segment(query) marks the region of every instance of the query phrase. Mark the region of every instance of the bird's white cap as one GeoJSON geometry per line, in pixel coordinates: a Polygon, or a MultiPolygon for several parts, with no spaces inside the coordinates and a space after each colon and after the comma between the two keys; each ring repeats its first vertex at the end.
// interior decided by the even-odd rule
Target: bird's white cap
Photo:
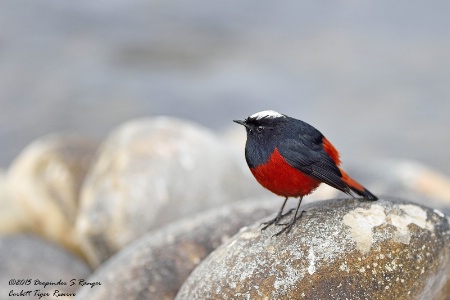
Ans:
{"type": "Polygon", "coordinates": [[[284,115],[272,110],[266,110],[254,114],[249,117],[249,118],[258,120],[264,118],[276,118],[285,117],[285,115],[284,115]]]}

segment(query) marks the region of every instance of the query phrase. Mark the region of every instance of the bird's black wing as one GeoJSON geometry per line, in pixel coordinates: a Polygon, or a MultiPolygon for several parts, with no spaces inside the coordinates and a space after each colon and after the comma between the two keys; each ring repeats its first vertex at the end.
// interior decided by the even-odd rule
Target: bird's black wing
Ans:
{"type": "Polygon", "coordinates": [[[282,146],[278,147],[279,152],[284,158],[288,164],[311,177],[327,184],[350,195],[350,190],[346,183],[341,179],[342,175],[335,163],[325,150],[322,143],[323,136],[304,136],[300,139],[289,139],[284,142],[282,146]]]}

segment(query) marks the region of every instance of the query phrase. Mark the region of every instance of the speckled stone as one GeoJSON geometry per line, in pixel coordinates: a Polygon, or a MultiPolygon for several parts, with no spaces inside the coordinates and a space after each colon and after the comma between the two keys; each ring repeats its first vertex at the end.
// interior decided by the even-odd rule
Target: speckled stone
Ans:
{"type": "Polygon", "coordinates": [[[122,125],[113,131],[100,148],[98,157],[88,175],[81,194],[81,207],[77,222],[78,233],[84,237],[83,248],[92,266],[97,266],[123,247],[150,230],[156,228],[193,213],[228,202],[254,195],[255,191],[261,193],[250,173],[241,163],[234,151],[211,131],[193,123],[169,117],[158,117],[133,120],[122,125]]]}
{"type": "Polygon", "coordinates": [[[19,205],[21,214],[27,221],[32,231],[75,252],[80,253],[78,238],[75,229],[75,221],[78,213],[80,189],[97,147],[97,142],[88,138],[70,134],[53,134],[38,139],[34,141],[24,149],[12,163],[7,174],[8,187],[12,196],[19,205]]]}
{"type": "Polygon", "coordinates": [[[191,274],[180,289],[176,299],[387,299],[446,299],[450,294],[450,236],[449,219],[441,212],[404,201],[381,199],[375,202],[364,202],[355,199],[333,200],[312,204],[288,235],[272,236],[280,228],[272,227],[261,233],[259,225],[254,225],[240,232],[209,255],[191,274]]]}
{"type": "Polygon", "coordinates": [[[112,257],[97,269],[87,281],[100,282],[102,285],[92,289],[88,287],[82,288],[75,299],[103,300],[114,299],[146,299],[165,300],[173,299],[181,285],[190,272],[214,249],[233,235],[243,226],[251,224],[257,220],[274,212],[280,204],[276,199],[269,199],[265,201],[261,200],[230,204],[226,206],[217,208],[177,222],[145,235],[135,242],[112,257]]]}

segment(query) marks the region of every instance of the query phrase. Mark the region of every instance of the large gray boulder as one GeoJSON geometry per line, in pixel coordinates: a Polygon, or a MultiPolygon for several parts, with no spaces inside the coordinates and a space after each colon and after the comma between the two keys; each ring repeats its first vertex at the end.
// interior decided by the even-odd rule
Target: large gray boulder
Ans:
{"type": "Polygon", "coordinates": [[[187,215],[237,199],[241,199],[261,191],[256,185],[250,174],[242,165],[235,152],[212,132],[191,122],[165,117],[158,117],[130,121],[120,126],[112,132],[100,148],[98,156],[86,179],[81,195],[81,207],[77,222],[77,232],[84,238],[83,249],[91,265],[97,266],[123,247],[150,230],[161,226],[187,215]]]}
{"type": "Polygon", "coordinates": [[[355,199],[333,200],[317,203],[309,207],[290,233],[272,237],[281,228],[274,226],[261,233],[259,222],[241,231],[209,255],[191,274],[180,289],[176,299],[367,299],[446,299],[450,294],[450,235],[449,218],[439,211],[431,209],[404,201],[381,199],[375,202],[365,202],[355,199]]]}

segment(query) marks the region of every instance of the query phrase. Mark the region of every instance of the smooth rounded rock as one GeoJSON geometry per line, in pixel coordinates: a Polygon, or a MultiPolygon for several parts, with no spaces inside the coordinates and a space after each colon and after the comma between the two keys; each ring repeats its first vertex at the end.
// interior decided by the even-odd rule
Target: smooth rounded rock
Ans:
{"type": "Polygon", "coordinates": [[[355,199],[322,201],[311,205],[295,225],[290,233],[272,237],[280,228],[275,226],[261,233],[259,225],[252,226],[236,235],[211,253],[191,274],[180,289],[176,299],[387,299],[446,299],[450,293],[450,237],[449,218],[439,211],[403,201],[381,199],[373,202],[365,202],[355,199]]]}
{"type": "Polygon", "coordinates": [[[5,173],[6,172],[0,171],[0,236],[18,233],[24,231],[29,227],[27,221],[18,204],[11,194],[7,181],[5,173]]]}
{"type": "Polygon", "coordinates": [[[363,169],[355,167],[351,169],[351,173],[361,178],[361,182],[364,182],[366,186],[370,186],[379,195],[394,195],[399,198],[407,199],[420,204],[440,209],[447,214],[450,214],[450,177],[436,169],[417,161],[404,159],[384,159],[370,163],[363,169]]]}
{"type": "Polygon", "coordinates": [[[232,150],[214,134],[206,129],[186,121],[165,117],[132,120],[115,129],[101,147],[99,152],[99,156],[89,174],[83,187],[81,198],[81,211],[77,221],[78,233],[85,238],[83,248],[93,266],[98,265],[124,246],[150,230],[161,226],[179,218],[230,201],[253,195],[262,191],[254,188],[256,185],[250,174],[242,165],[232,150]]]}
{"type": "Polygon", "coordinates": [[[8,182],[11,193],[20,205],[22,211],[30,225],[32,231],[48,239],[64,246],[75,252],[79,253],[79,243],[75,229],[75,222],[79,205],[79,195],[82,183],[95,153],[97,143],[88,138],[67,134],[53,134],[39,139],[27,146],[13,162],[8,172],[8,182]]]}
{"type": "Polygon", "coordinates": [[[106,300],[111,299],[153,299],[158,300],[173,299],[182,283],[195,266],[199,263],[214,249],[237,232],[243,226],[251,224],[265,216],[274,212],[280,204],[276,199],[269,199],[265,201],[246,201],[242,203],[235,203],[200,213],[193,217],[187,218],[145,235],[134,243],[112,257],[97,269],[87,281],[100,282],[102,285],[93,289],[86,287],[81,289],[76,299],[106,300]]]}
{"type": "Polygon", "coordinates": [[[43,294],[48,293],[52,297],[58,289],[58,297],[54,297],[40,298],[43,299],[67,299],[62,294],[75,294],[80,285],[78,280],[87,278],[90,274],[90,270],[86,263],[57,245],[32,235],[19,235],[15,236],[0,237],[0,299],[39,299],[35,290],[43,294]],[[33,291],[27,296],[8,297],[13,290],[13,294],[19,294],[23,290],[24,292],[33,291]],[[52,284],[44,286],[45,282],[51,282],[52,284]],[[19,280],[29,280],[26,284],[19,280]],[[71,279],[76,279],[73,285],[71,279]]]}

